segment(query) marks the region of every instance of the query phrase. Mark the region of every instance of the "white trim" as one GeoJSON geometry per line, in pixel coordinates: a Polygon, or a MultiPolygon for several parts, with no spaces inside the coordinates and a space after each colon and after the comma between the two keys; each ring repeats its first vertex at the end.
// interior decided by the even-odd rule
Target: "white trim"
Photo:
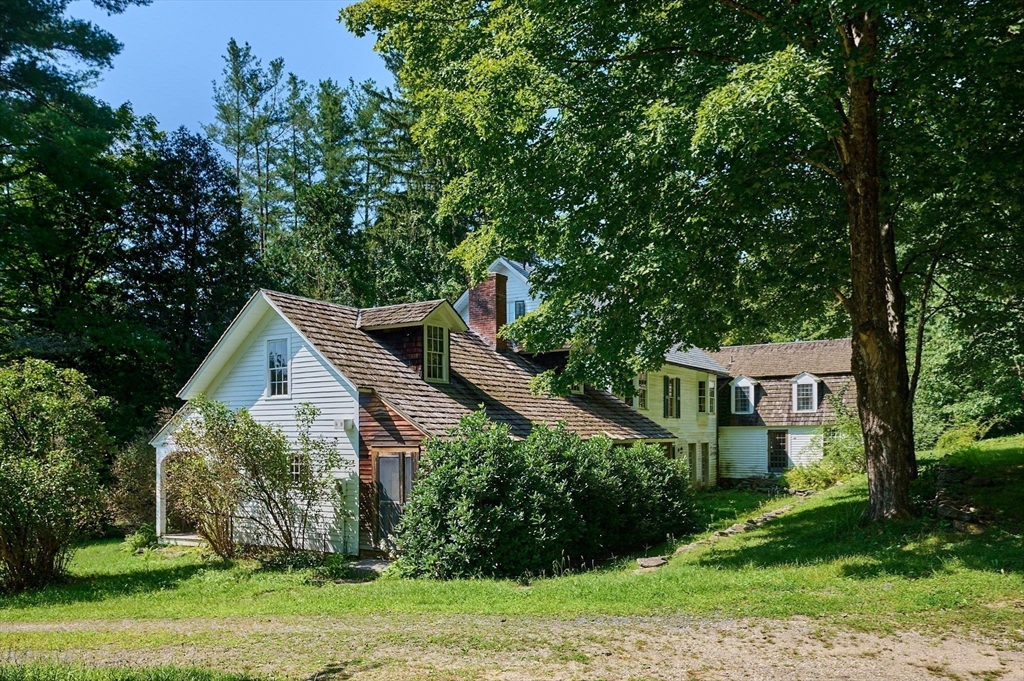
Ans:
{"type": "Polygon", "coordinates": [[[445,384],[449,383],[450,362],[450,334],[449,330],[446,326],[423,323],[423,367],[422,374],[423,380],[429,383],[440,384],[445,384]],[[442,365],[442,378],[429,378],[428,375],[429,330],[429,329],[441,329],[443,338],[442,365]]]}
{"type": "Polygon", "coordinates": [[[731,391],[731,396],[730,411],[734,414],[749,415],[755,412],[756,389],[757,381],[748,377],[741,375],[732,382],[731,391]],[[738,388],[745,388],[749,390],[748,400],[749,408],[745,411],[740,411],[736,409],[736,394],[738,388]]]}
{"type": "Polygon", "coordinates": [[[264,355],[263,355],[265,375],[265,384],[264,395],[265,399],[278,401],[281,400],[290,400],[292,396],[292,359],[290,338],[286,336],[282,338],[269,338],[264,341],[264,355]],[[269,361],[270,345],[272,343],[285,342],[286,369],[286,393],[275,395],[271,395],[271,385],[269,361]]]}
{"type": "MultiPolygon", "coordinates": [[[[487,269],[488,272],[494,272],[496,267],[500,264],[513,275],[529,287],[528,277],[524,276],[517,266],[512,265],[508,259],[503,256],[499,256],[495,261],[491,263],[487,269]]],[[[467,289],[456,301],[453,306],[457,312],[468,305],[469,290],[467,289]]]]}
{"type": "Polygon", "coordinates": [[[820,379],[811,373],[804,372],[791,379],[792,389],[792,396],[791,407],[793,412],[798,413],[815,413],[818,409],[819,399],[819,391],[820,379]],[[802,385],[811,385],[811,407],[808,409],[799,409],[798,387],[802,385]]]}

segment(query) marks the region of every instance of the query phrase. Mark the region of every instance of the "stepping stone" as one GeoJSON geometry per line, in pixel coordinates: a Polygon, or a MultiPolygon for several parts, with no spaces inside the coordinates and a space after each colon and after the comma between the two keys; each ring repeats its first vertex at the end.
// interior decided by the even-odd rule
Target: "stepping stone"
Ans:
{"type": "Polygon", "coordinates": [[[747,530],[747,526],[745,524],[737,523],[730,527],[728,530],[736,533],[743,532],[747,530]]]}
{"type": "Polygon", "coordinates": [[[667,564],[666,557],[652,557],[638,558],[637,562],[640,568],[656,568],[667,564]]]}

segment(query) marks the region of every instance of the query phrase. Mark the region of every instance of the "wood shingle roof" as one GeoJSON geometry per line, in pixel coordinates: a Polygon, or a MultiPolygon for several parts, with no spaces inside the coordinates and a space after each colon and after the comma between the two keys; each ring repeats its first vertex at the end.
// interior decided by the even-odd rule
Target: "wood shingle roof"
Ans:
{"type": "Polygon", "coordinates": [[[777,377],[793,377],[805,372],[820,376],[852,373],[852,357],[851,339],[805,341],[724,347],[719,351],[710,355],[728,370],[729,375],[736,377],[742,375],[754,378],[777,377]]]}
{"type": "Polygon", "coordinates": [[[586,387],[584,396],[548,397],[531,394],[529,383],[542,370],[515,352],[494,350],[472,331],[450,333],[450,383],[429,383],[364,329],[367,317],[375,320],[372,326],[386,326],[398,323],[415,323],[430,314],[440,301],[372,310],[362,310],[270,291],[263,293],[335,367],[360,389],[369,389],[429,435],[443,435],[465,415],[483,405],[490,419],[508,424],[516,436],[527,436],[534,423],[565,423],[570,430],[584,437],[604,435],[614,440],[648,440],[675,439],[671,433],[606,392],[586,387]]]}

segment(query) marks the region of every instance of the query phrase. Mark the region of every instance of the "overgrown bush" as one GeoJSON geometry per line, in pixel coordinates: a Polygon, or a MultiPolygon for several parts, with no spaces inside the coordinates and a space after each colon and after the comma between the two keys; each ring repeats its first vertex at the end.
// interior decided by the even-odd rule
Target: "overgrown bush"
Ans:
{"type": "Polygon", "coordinates": [[[111,469],[111,481],[107,489],[107,510],[108,520],[113,526],[127,535],[133,533],[144,525],[153,523],[156,515],[156,454],[147,437],[139,437],[118,449],[115,454],[111,469]]]}
{"type": "Polygon", "coordinates": [[[338,489],[334,472],[344,465],[336,443],[312,437],[309,431],[319,412],[312,404],[296,406],[296,418],[299,430],[298,442],[293,444],[279,428],[256,422],[244,408],[234,412],[222,404],[201,397],[191,402],[173,437],[177,450],[168,457],[168,495],[219,557],[229,558],[235,555],[239,538],[246,544],[277,547],[287,551],[324,550],[330,528],[326,527],[324,508],[334,508],[338,489]]]}
{"type": "Polygon", "coordinates": [[[62,575],[84,530],[98,521],[101,511],[98,470],[111,445],[100,417],[108,403],[92,390],[81,373],[67,369],[59,369],[44,361],[27,360],[0,370],[0,587],[12,591],[45,586],[62,575]]]}
{"type": "Polygon", "coordinates": [[[985,422],[976,419],[961,422],[954,425],[943,432],[936,441],[935,448],[939,453],[947,454],[969,448],[985,437],[994,425],[994,421],[985,422]]]}
{"type": "Polygon", "coordinates": [[[823,459],[811,464],[790,469],[783,476],[785,485],[791,489],[805,489],[822,490],[865,471],[866,464],[861,426],[858,416],[843,403],[843,392],[827,397],[836,415],[836,423],[825,429],[822,438],[823,459]]]}
{"type": "Polygon", "coordinates": [[[156,547],[158,542],[158,538],[153,524],[143,524],[134,532],[126,536],[125,540],[122,545],[122,550],[133,554],[140,553],[147,549],[156,547]]]}
{"type": "Polygon", "coordinates": [[[685,470],[665,456],[662,448],[650,446],[616,447],[604,438],[584,440],[560,427],[537,426],[527,440],[514,441],[507,426],[490,422],[482,411],[464,418],[446,439],[430,439],[420,466],[421,473],[398,530],[399,565],[402,574],[446,579],[465,577],[519,577],[555,571],[649,546],[692,529],[692,515],[685,470]]]}

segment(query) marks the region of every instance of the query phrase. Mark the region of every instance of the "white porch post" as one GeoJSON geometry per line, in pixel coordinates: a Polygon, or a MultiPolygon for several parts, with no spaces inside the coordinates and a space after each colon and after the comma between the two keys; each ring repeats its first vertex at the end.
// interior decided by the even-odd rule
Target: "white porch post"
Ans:
{"type": "Polygon", "coordinates": [[[166,500],[164,460],[168,453],[168,449],[167,445],[161,445],[156,448],[156,531],[157,536],[161,537],[166,534],[166,500]]]}

